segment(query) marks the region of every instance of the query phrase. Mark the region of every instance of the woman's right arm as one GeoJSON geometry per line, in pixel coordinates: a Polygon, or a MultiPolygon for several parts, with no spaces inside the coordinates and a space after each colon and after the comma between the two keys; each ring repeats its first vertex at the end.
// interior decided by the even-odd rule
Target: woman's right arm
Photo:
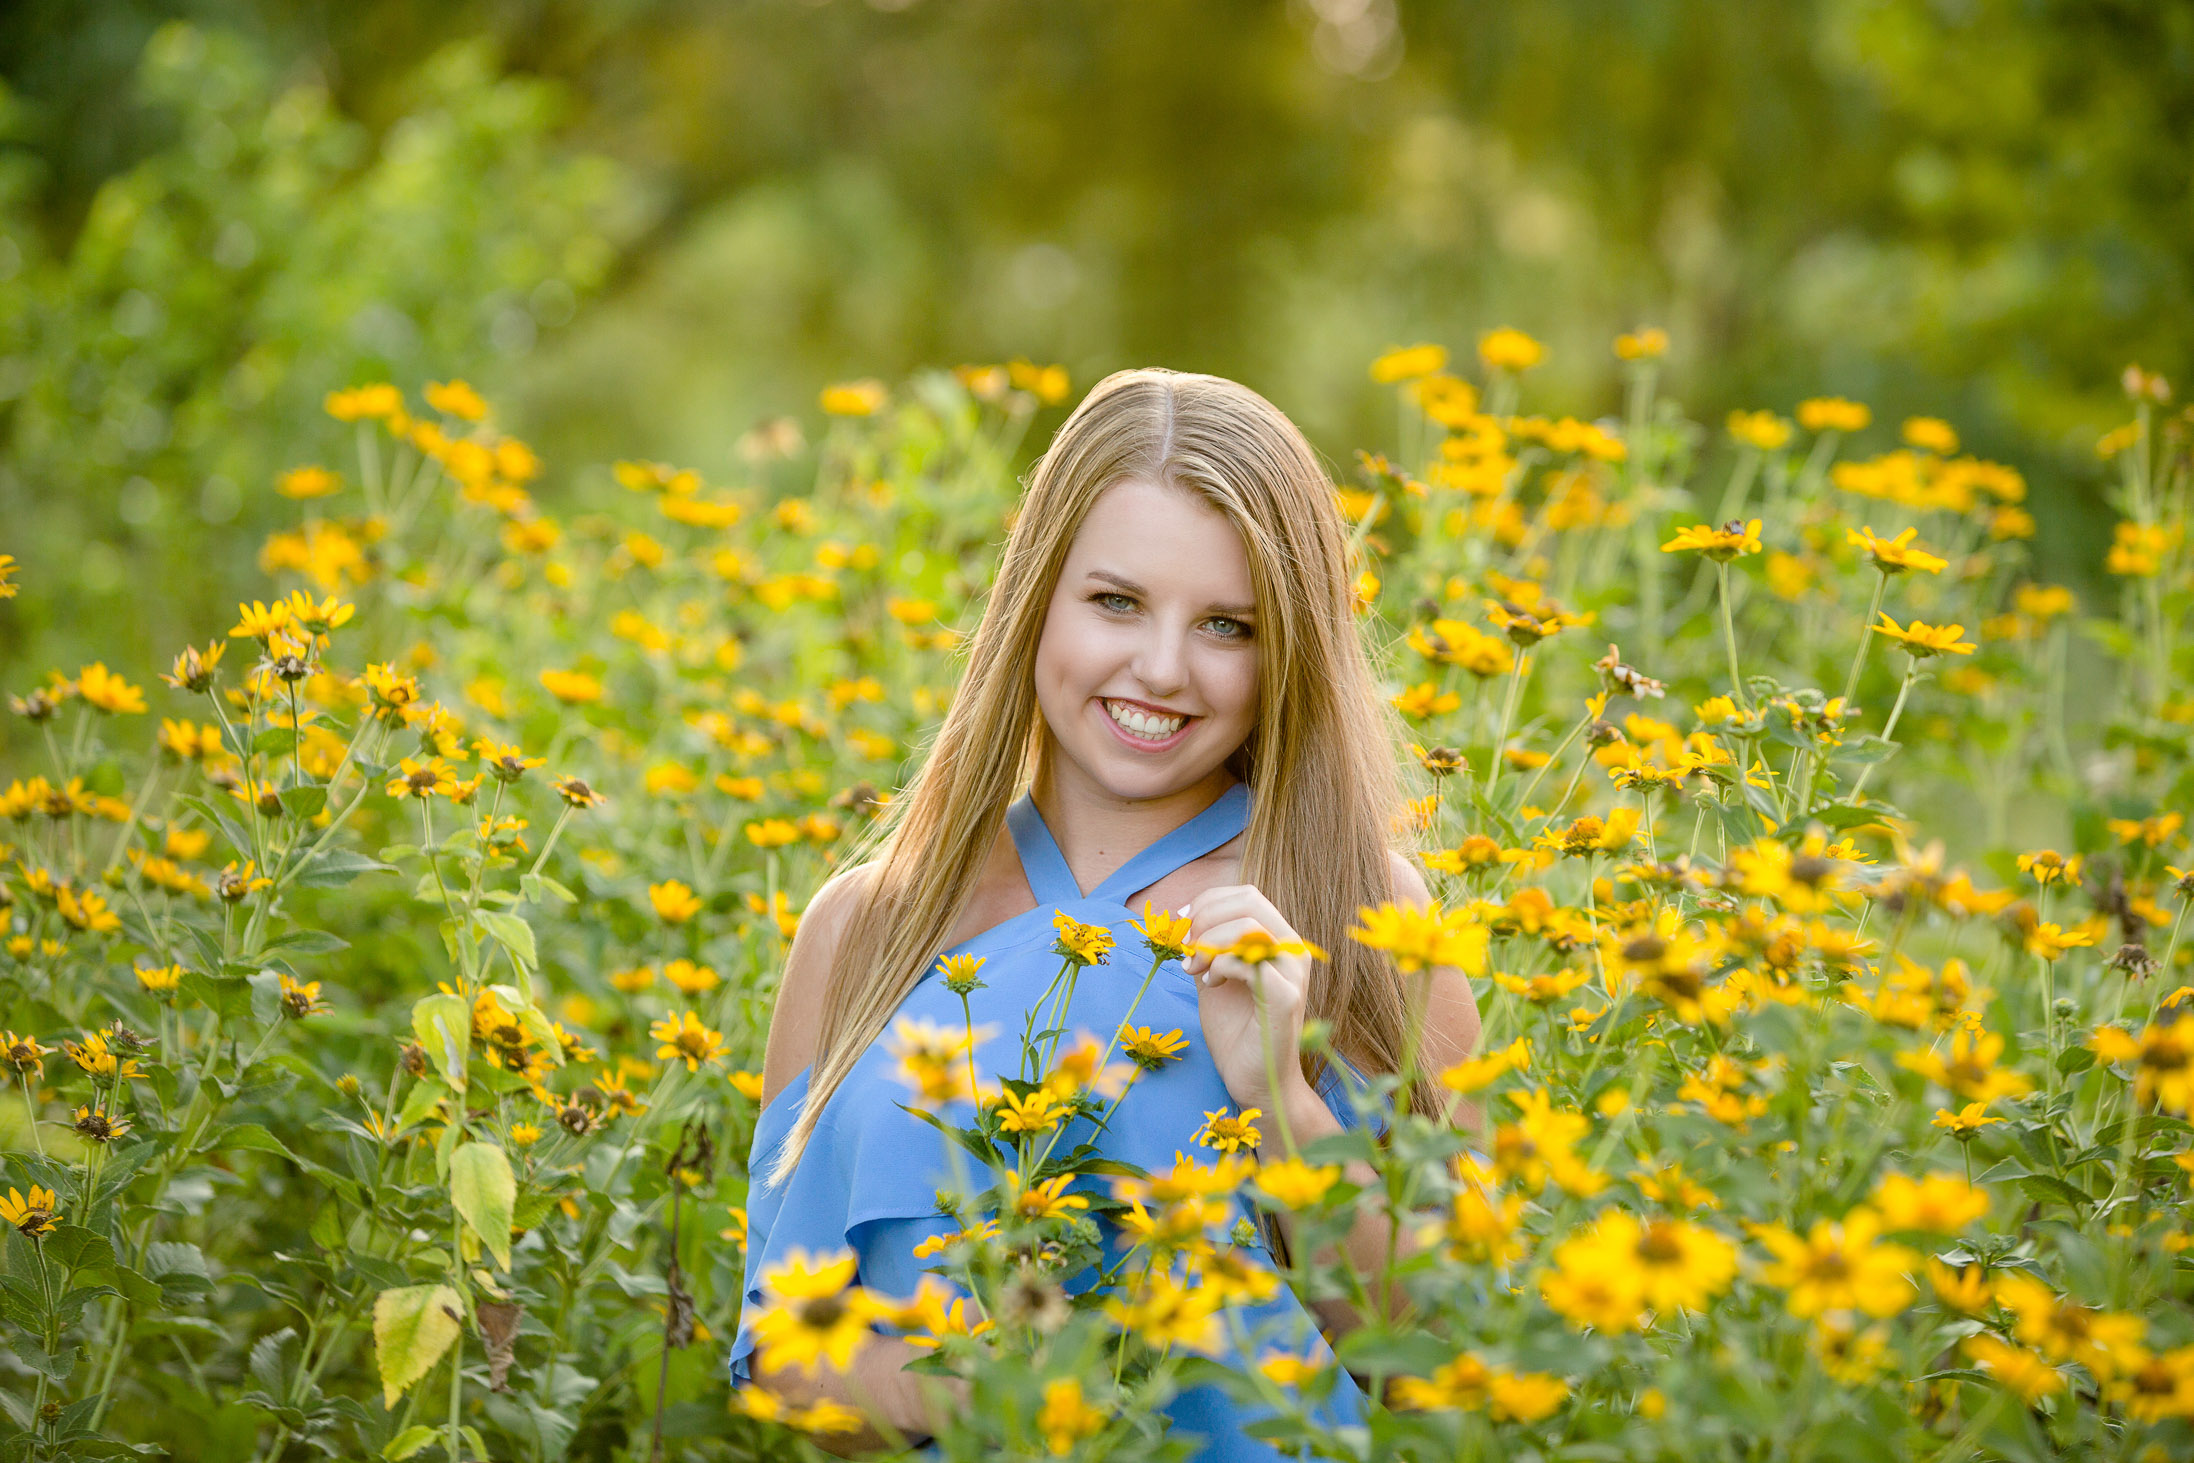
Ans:
{"type": "MultiPolygon", "coordinates": [[[[875,864],[865,864],[834,874],[813,897],[798,924],[781,979],[765,1051],[762,1102],[765,1106],[814,1060],[822,1021],[824,992],[839,939],[874,878],[875,864]]],[[[898,1338],[873,1335],[844,1373],[822,1361],[815,1370],[753,1368],[754,1383],[792,1404],[808,1407],[824,1397],[872,1418],[882,1418],[910,1436],[929,1437],[943,1428],[945,1414],[924,1401],[923,1386],[942,1390],[950,1405],[968,1406],[968,1385],[959,1378],[925,1377],[902,1370],[907,1362],[927,1353],[898,1338]]],[[[857,1434],[818,1435],[817,1445],[840,1456],[854,1457],[896,1446],[870,1423],[857,1434]]]]}

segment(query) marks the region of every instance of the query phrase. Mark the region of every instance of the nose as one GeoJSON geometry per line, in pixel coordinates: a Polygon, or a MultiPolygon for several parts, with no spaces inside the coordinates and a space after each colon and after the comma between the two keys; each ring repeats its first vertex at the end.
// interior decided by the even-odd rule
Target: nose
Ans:
{"type": "Polygon", "coordinates": [[[1187,674],[1187,627],[1173,625],[1155,616],[1148,621],[1148,627],[1138,647],[1134,662],[1135,674],[1154,700],[1163,700],[1178,693],[1185,685],[1187,674]]]}

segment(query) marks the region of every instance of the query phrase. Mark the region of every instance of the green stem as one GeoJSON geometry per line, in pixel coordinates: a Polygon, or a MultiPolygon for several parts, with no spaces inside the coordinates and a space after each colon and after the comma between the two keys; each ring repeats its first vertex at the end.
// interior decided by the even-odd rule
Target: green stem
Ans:
{"type": "Polygon", "coordinates": [[[1490,802],[1503,763],[1507,738],[1512,724],[1526,663],[1526,655],[1520,648],[1516,654],[1504,700],[1499,730],[1490,750],[1483,786],[1484,797],[1490,802]]]}
{"type": "Polygon", "coordinates": [[[1856,691],[1872,640],[1873,626],[1879,614],[1889,577],[1887,572],[1881,572],[1878,577],[1862,628],[1861,637],[1842,692],[1842,699],[1848,703],[1856,691]]]}
{"type": "Polygon", "coordinates": [[[1750,704],[1741,679],[1729,590],[1729,566],[1727,561],[1716,561],[1722,626],[1733,696],[1739,707],[1749,714],[1750,704]]]}
{"type": "MultiPolygon", "coordinates": [[[[1882,734],[1883,741],[1890,741],[1915,677],[1919,661],[1919,657],[1909,657],[1908,669],[1900,686],[1899,692],[1882,734]]],[[[1875,767],[1882,765],[1878,762],[1869,764],[1861,769],[1860,775],[1853,785],[1849,800],[1856,802],[1875,767]]]]}

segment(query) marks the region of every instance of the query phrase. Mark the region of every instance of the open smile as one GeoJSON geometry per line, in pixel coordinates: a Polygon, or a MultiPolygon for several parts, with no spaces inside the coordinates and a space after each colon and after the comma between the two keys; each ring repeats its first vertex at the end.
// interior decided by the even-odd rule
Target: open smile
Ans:
{"type": "Polygon", "coordinates": [[[1123,743],[1140,751],[1162,751],[1177,745],[1200,718],[1178,713],[1159,713],[1130,702],[1100,698],[1110,724],[1123,743]]]}

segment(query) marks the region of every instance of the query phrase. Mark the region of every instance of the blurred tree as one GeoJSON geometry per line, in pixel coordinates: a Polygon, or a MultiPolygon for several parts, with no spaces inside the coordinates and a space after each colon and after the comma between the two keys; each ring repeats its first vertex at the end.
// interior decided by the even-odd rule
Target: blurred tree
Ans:
{"type": "MultiPolygon", "coordinates": [[[[16,253],[0,382],[12,495],[67,484],[67,541],[128,543],[151,481],[165,502],[256,501],[272,446],[325,387],[369,367],[408,379],[483,368],[553,463],[643,452],[737,475],[733,441],[759,415],[804,411],[827,379],[1020,353],[1069,365],[1078,390],[1107,369],[1152,361],[1234,375],[1273,395],[1337,459],[1388,430],[1390,406],[1362,369],[1383,345],[1431,337],[1465,349],[1489,325],[1516,323],[1551,343],[1533,398],[1555,409],[1604,411],[1613,400],[1609,335],[1639,322],[1672,329],[1671,385],[1702,418],[1833,388],[1869,399],[1888,433],[1908,411],[1956,416],[1975,451],[2018,459],[2036,479],[2049,573],[2076,574],[2097,555],[2064,484],[2092,481],[2092,437],[2123,411],[2107,385],[2128,358],[2183,381],[2194,364],[2193,6],[2102,0],[1287,0],[1008,3],[1004,0],[453,0],[180,0],[95,6],[28,0],[0,19],[0,69],[17,92],[4,231],[16,253]],[[131,102],[119,82],[162,13],[218,18],[255,63],[207,61],[131,102]],[[565,161],[579,151],[614,158],[641,190],[613,217],[605,169],[565,161]],[[218,248],[239,222],[256,246],[239,273],[218,248]],[[598,279],[603,297],[535,342],[598,279]]],[[[128,576],[91,552],[93,578],[128,576]]]]}
{"type": "MultiPolygon", "coordinates": [[[[172,119],[172,132],[145,156],[97,185],[78,225],[56,242],[30,165],[0,175],[0,517],[26,583],[39,585],[0,626],[0,658],[58,658],[84,619],[98,622],[97,642],[148,662],[233,620],[233,584],[270,524],[296,517],[271,483],[322,430],[319,401],[330,387],[391,375],[409,381],[460,373],[531,345],[539,322],[564,322],[614,258],[615,167],[550,145],[559,105],[553,83],[500,77],[489,41],[452,42],[408,72],[404,114],[377,137],[333,109],[326,89],[308,78],[279,82],[267,57],[238,37],[173,23],[152,35],[136,77],[137,96],[172,119]]],[[[36,123],[13,105],[3,121],[20,138],[36,123]]]]}

